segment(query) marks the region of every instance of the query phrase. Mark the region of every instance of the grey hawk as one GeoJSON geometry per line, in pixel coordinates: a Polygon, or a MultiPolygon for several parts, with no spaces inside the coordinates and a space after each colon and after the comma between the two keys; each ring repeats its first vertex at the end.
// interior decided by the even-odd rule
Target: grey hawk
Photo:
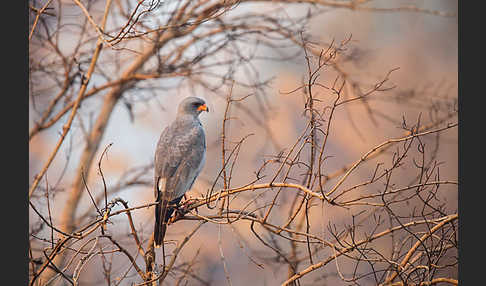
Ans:
{"type": "Polygon", "coordinates": [[[187,97],[179,104],[175,120],[164,129],[158,142],[155,153],[155,161],[154,170],[156,207],[155,210],[154,243],[157,248],[163,243],[168,221],[172,214],[184,195],[192,186],[203,167],[205,162],[206,145],[204,130],[198,117],[201,111],[210,111],[204,100],[196,97],[187,97]]]}

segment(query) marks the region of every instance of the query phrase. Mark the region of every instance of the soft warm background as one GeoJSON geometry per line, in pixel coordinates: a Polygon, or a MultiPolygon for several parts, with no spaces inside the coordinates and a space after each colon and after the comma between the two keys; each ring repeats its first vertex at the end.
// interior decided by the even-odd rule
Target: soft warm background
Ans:
{"type": "MultiPolygon", "coordinates": [[[[376,112],[372,117],[362,104],[351,104],[336,112],[326,154],[330,156],[323,170],[329,173],[355,161],[372,147],[388,139],[404,135],[400,125],[403,119],[412,125],[420,117],[425,125],[430,120],[431,106],[453,102],[457,97],[458,37],[457,16],[447,17],[426,13],[405,11],[383,12],[330,8],[311,21],[306,32],[313,35],[315,40],[326,43],[342,41],[351,36],[343,56],[356,57],[356,61],[343,64],[351,78],[372,86],[394,68],[400,67],[390,75],[389,85],[396,85],[394,89],[376,95],[369,103],[376,112]],[[414,93],[413,100],[401,102],[397,99],[401,93],[404,97],[414,93]],[[393,99],[387,100],[389,94],[393,99]]],[[[120,101],[115,108],[95,158],[95,165],[106,145],[113,143],[102,162],[102,168],[108,187],[126,179],[125,174],[133,168],[147,166],[143,179],[149,183],[152,178],[151,164],[157,140],[162,130],[174,117],[178,102],[185,96],[194,95],[206,99],[211,112],[202,114],[200,118],[206,131],[208,150],[206,165],[193,188],[188,194],[192,197],[201,197],[213,183],[221,167],[221,152],[220,139],[226,99],[200,90],[195,93],[185,86],[177,89],[168,89],[177,81],[160,79],[150,82],[149,88],[137,88],[129,90],[124,97],[131,103],[132,121],[127,107],[120,101]]],[[[231,121],[226,135],[229,140],[238,141],[247,134],[253,133],[242,146],[231,184],[235,187],[248,183],[266,158],[290,147],[301,133],[307,120],[302,116],[303,98],[301,93],[285,93],[299,87],[307,74],[305,55],[301,54],[286,62],[256,61],[253,65],[263,79],[272,79],[264,93],[244,100],[245,110],[233,106],[231,116],[238,118],[231,121]]],[[[268,264],[263,270],[247,257],[265,264],[264,257],[272,254],[250,233],[247,222],[240,222],[231,227],[222,228],[221,241],[232,285],[276,285],[286,279],[287,271],[286,267],[274,268],[268,264]]],[[[54,225],[57,224],[84,142],[83,135],[93,125],[94,117],[102,102],[102,97],[93,97],[82,104],[71,130],[46,175],[49,186],[56,189],[52,193],[50,209],[54,225]]],[[[218,226],[206,224],[181,254],[180,261],[190,261],[200,249],[194,268],[200,276],[212,285],[227,285],[218,246],[218,226]]],[[[29,179],[39,172],[58,139],[64,121],[60,120],[54,127],[35,136],[29,143],[29,179]]],[[[441,134],[441,144],[437,154],[442,178],[457,180],[457,128],[441,134]]],[[[396,7],[412,5],[426,9],[457,13],[457,1],[425,1],[372,1],[374,7],[396,7]]],[[[134,207],[154,200],[151,186],[132,186],[116,194],[134,207]]],[[[312,226],[315,232],[327,237],[325,230],[330,218],[334,224],[349,217],[350,213],[340,209],[324,215],[319,211],[314,213],[318,222],[312,226]]],[[[135,225],[144,240],[152,233],[153,215],[151,208],[133,212],[135,225]]],[[[85,270],[81,284],[103,284],[103,278],[98,274],[100,263],[94,260],[85,270]]],[[[108,227],[108,232],[127,236],[123,241],[130,242],[128,225],[125,216],[118,216],[108,227]]],[[[194,222],[181,221],[169,227],[167,239],[178,239],[194,227],[194,222]]],[[[96,167],[92,167],[87,182],[92,193],[98,196],[102,193],[103,183],[96,167]]],[[[457,210],[457,192],[454,187],[445,186],[440,194],[451,211],[457,210]]],[[[29,130],[40,116],[37,112],[49,97],[30,100],[29,130]]],[[[89,216],[94,214],[89,196],[85,193],[76,213],[80,216],[89,216]]],[[[351,185],[367,179],[374,168],[372,164],[353,175],[347,184],[351,185]]],[[[72,22],[83,20],[83,13],[74,7],[64,11],[72,22]]],[[[309,6],[303,7],[279,5],[290,15],[305,13],[309,6]]],[[[318,82],[330,85],[335,77],[335,73],[323,71],[318,82]]],[[[45,51],[32,46],[30,53],[32,58],[50,57],[45,51]]],[[[266,4],[242,5],[237,9],[271,9],[266,4]]],[[[236,98],[249,94],[252,90],[236,87],[232,92],[236,98]]],[[[30,84],[39,90],[44,86],[43,79],[32,76],[30,84]]],[[[72,45],[69,35],[62,35],[64,51],[68,51],[72,45]]],[[[127,262],[122,258],[115,260],[114,269],[123,269],[127,262]]],[[[267,48],[258,52],[263,56],[272,56],[273,51],[267,48]]],[[[31,228],[35,227],[36,215],[30,210],[31,228]]],[[[46,202],[39,199],[39,208],[46,212],[46,202]]],[[[100,64],[110,65],[110,58],[100,58],[100,64]]],[[[96,85],[103,79],[94,77],[89,85],[96,85]]],[[[49,238],[49,231],[45,230],[37,235],[49,238]]],[[[326,273],[321,269],[314,274],[313,279],[326,273]]],[[[333,285],[336,277],[323,280],[333,285]]],[[[231,91],[225,87],[221,93],[227,94],[231,91]]],[[[211,210],[203,209],[201,213],[210,214],[211,210]]],[[[325,99],[325,91],[317,95],[325,99]]],[[[291,52],[298,52],[299,48],[292,48],[291,52]]],[[[245,76],[241,71],[234,76],[245,76]]],[[[196,285],[195,279],[187,285],[196,285]]]]}

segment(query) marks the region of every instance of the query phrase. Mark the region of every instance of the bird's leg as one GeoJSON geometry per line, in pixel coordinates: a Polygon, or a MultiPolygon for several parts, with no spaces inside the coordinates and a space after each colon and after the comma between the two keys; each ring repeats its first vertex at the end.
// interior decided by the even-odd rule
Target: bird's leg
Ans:
{"type": "MultiPolygon", "coordinates": [[[[186,195],[185,193],[184,196],[184,202],[182,203],[177,204],[176,208],[175,206],[176,214],[177,218],[183,217],[189,210],[190,206],[198,201],[189,197],[189,200],[186,195]]],[[[196,210],[197,212],[197,209],[196,210]]]]}
{"type": "MultiPolygon", "coordinates": [[[[185,200],[183,204],[182,203],[182,207],[187,213],[187,209],[192,205],[198,202],[198,199],[194,199],[190,197],[189,198],[188,200],[185,193],[184,195],[184,198],[185,200]]],[[[198,212],[197,208],[195,208],[196,212],[198,212]]]]}
{"type": "MultiPolygon", "coordinates": [[[[173,214],[169,220],[169,224],[170,224],[184,217],[185,214],[189,212],[189,208],[194,204],[197,203],[198,199],[187,198],[186,194],[183,195],[184,198],[184,202],[178,201],[177,203],[175,202],[171,205],[174,210],[173,214]]],[[[196,212],[198,212],[197,208],[195,208],[196,212]]]]}
{"type": "Polygon", "coordinates": [[[193,204],[197,202],[199,200],[191,198],[190,196],[186,196],[186,194],[184,194],[184,196],[185,202],[184,200],[183,206],[188,207],[193,204]],[[188,197],[190,198],[187,198],[188,197]]]}

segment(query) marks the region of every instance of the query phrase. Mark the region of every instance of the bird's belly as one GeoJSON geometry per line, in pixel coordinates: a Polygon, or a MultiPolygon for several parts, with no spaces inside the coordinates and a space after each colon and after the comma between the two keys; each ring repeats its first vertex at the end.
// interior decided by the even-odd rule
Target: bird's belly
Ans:
{"type": "Polygon", "coordinates": [[[190,190],[199,174],[203,168],[205,163],[206,155],[204,151],[201,161],[197,167],[198,168],[193,168],[190,172],[188,176],[188,180],[186,181],[185,185],[180,187],[176,192],[174,197],[177,198],[184,195],[188,190],[190,190]]]}

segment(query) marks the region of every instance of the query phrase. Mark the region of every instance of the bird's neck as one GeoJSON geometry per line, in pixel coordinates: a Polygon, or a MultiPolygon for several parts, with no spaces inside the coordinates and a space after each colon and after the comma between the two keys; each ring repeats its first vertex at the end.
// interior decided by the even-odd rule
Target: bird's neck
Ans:
{"type": "Polygon", "coordinates": [[[193,114],[183,113],[178,113],[176,119],[176,120],[181,121],[198,122],[199,120],[198,116],[193,114]]]}

